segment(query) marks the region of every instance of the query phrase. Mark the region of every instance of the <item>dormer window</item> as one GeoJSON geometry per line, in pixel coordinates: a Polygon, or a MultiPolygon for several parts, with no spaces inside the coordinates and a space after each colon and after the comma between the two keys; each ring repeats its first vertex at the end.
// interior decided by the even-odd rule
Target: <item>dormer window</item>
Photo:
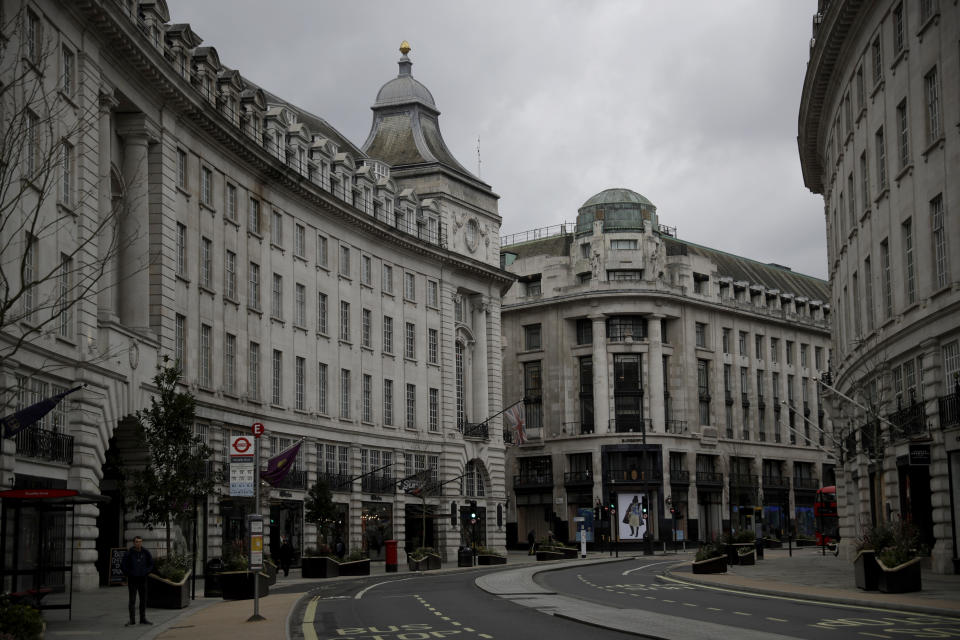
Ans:
{"type": "Polygon", "coordinates": [[[693,272],[694,289],[694,293],[699,294],[706,294],[709,280],[709,275],[693,272]]]}

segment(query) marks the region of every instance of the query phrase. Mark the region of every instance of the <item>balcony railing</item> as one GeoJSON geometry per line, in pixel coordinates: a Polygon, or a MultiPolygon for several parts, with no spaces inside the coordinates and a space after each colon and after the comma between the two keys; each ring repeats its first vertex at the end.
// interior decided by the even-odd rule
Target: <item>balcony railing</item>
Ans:
{"type": "Polygon", "coordinates": [[[15,437],[17,454],[21,456],[31,458],[67,464],[73,464],[73,446],[74,440],[73,436],[41,428],[31,427],[18,432],[15,437]]]}
{"type": "Polygon", "coordinates": [[[489,440],[489,431],[487,422],[481,423],[465,423],[459,426],[465,439],[481,440],[485,441],[489,440]]]}
{"type": "Polygon", "coordinates": [[[611,431],[618,433],[639,433],[652,432],[652,423],[650,419],[636,417],[632,416],[628,417],[620,416],[621,417],[611,418],[609,422],[611,431]]]}
{"type": "Polygon", "coordinates": [[[887,419],[896,426],[899,430],[898,436],[905,437],[922,434],[926,432],[926,424],[925,403],[921,401],[911,403],[911,404],[890,414],[887,419]]]}
{"type": "Polygon", "coordinates": [[[362,491],[365,493],[381,493],[394,494],[396,491],[396,480],[392,475],[388,476],[369,475],[362,478],[362,491]]]}
{"type": "Polygon", "coordinates": [[[662,470],[653,468],[643,467],[632,467],[628,469],[609,469],[607,472],[607,481],[614,483],[658,483],[662,481],[663,477],[662,470]]]}
{"type": "Polygon", "coordinates": [[[696,474],[696,484],[704,486],[722,486],[723,480],[723,474],[719,472],[697,471],[696,474]]]}
{"type": "Polygon", "coordinates": [[[789,479],[782,476],[775,476],[763,475],[763,488],[766,490],[789,490],[789,479]]]}
{"type": "Polygon", "coordinates": [[[799,490],[814,491],[819,488],[819,482],[816,478],[794,477],[793,481],[794,489],[799,490]]]}
{"type": "Polygon", "coordinates": [[[276,488],[294,490],[305,490],[307,482],[307,472],[303,470],[293,469],[287,473],[287,474],[279,483],[275,485],[276,488]]]}
{"type": "Polygon", "coordinates": [[[593,473],[587,469],[583,471],[573,471],[564,473],[564,483],[566,486],[575,485],[593,485],[593,473]]]}
{"type": "Polygon", "coordinates": [[[593,422],[585,423],[587,422],[569,422],[564,424],[564,432],[568,435],[576,436],[581,435],[589,435],[594,433],[595,428],[593,422]]]}
{"type": "Polygon", "coordinates": [[[331,491],[352,491],[352,480],[353,476],[349,474],[334,473],[328,472],[323,472],[318,474],[319,479],[323,479],[331,491]]]}
{"type": "Polygon", "coordinates": [[[670,469],[670,480],[671,484],[689,484],[690,478],[690,471],[683,469],[670,469]]]}
{"type": "Polygon", "coordinates": [[[552,487],[553,483],[553,478],[552,473],[528,473],[514,476],[513,483],[514,488],[541,488],[552,487]]]}
{"type": "Polygon", "coordinates": [[[750,474],[730,474],[730,485],[733,487],[759,487],[759,476],[750,474]]]}
{"type": "Polygon", "coordinates": [[[511,429],[503,429],[503,440],[505,444],[514,444],[514,431],[511,429]]]}
{"type": "Polygon", "coordinates": [[[665,420],[665,429],[666,433],[675,434],[685,434],[689,432],[688,426],[686,420],[671,420],[665,420]]]}
{"type": "Polygon", "coordinates": [[[943,429],[960,424],[960,391],[948,395],[940,397],[938,401],[939,420],[941,429],[943,429]]]}

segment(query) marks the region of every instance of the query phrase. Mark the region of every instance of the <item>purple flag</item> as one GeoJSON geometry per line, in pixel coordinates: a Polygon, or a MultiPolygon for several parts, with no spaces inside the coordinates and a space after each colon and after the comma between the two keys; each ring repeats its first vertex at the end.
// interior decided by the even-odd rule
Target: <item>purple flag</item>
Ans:
{"type": "Polygon", "coordinates": [[[288,474],[295,465],[297,455],[304,440],[300,440],[292,446],[272,457],[268,460],[266,469],[261,472],[261,478],[270,484],[274,486],[278,485],[288,474]]]}
{"type": "Polygon", "coordinates": [[[0,423],[3,427],[3,436],[10,439],[19,432],[33,425],[47,414],[67,395],[81,389],[81,385],[44,399],[13,414],[0,419],[0,423]]]}

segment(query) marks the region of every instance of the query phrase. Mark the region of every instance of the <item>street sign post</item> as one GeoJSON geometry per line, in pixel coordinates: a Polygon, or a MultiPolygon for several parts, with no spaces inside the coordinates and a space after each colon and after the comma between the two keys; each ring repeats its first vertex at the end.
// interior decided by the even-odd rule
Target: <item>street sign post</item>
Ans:
{"type": "Polygon", "coordinates": [[[249,546],[249,566],[250,570],[258,571],[263,569],[263,516],[258,514],[250,514],[248,517],[249,533],[250,537],[249,546]]]}
{"type": "Polygon", "coordinates": [[[251,430],[254,437],[259,438],[264,433],[265,429],[262,423],[257,422],[252,424],[251,430]]]}
{"type": "Polygon", "coordinates": [[[250,569],[254,570],[254,612],[247,622],[261,621],[266,619],[259,612],[259,601],[260,597],[259,588],[259,570],[263,568],[263,561],[262,557],[263,549],[263,518],[260,514],[260,470],[259,466],[260,456],[260,437],[264,431],[262,423],[255,423],[252,428],[255,436],[253,450],[254,482],[253,480],[254,514],[250,516],[249,527],[251,537],[250,556],[250,569]],[[257,526],[258,543],[259,567],[254,569],[254,526],[257,526]],[[255,432],[259,430],[259,435],[255,432]]]}

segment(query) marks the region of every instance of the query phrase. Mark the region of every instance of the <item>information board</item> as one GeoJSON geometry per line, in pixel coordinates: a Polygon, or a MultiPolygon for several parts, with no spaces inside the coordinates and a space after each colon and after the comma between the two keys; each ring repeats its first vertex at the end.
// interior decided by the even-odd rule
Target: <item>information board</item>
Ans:
{"type": "Polygon", "coordinates": [[[250,537],[249,552],[249,569],[256,571],[263,569],[263,519],[261,515],[255,515],[251,514],[248,517],[250,537]]]}
{"type": "Polygon", "coordinates": [[[121,567],[122,560],[127,550],[124,548],[110,548],[110,562],[109,585],[113,586],[125,584],[126,578],[123,574],[121,567]]]}
{"type": "Polygon", "coordinates": [[[252,438],[244,435],[231,437],[229,478],[230,482],[229,494],[234,497],[254,497],[255,479],[255,445],[252,438]]]}

